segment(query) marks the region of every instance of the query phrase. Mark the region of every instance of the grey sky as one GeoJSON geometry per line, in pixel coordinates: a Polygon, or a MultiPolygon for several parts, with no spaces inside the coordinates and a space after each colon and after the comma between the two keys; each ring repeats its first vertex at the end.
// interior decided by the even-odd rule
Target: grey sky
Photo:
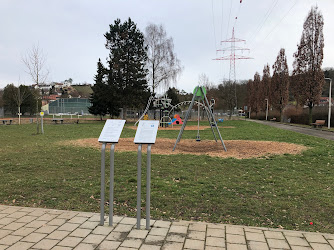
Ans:
{"type": "Polygon", "coordinates": [[[235,45],[250,48],[250,53],[246,52],[240,55],[253,57],[253,60],[243,60],[236,63],[236,79],[251,79],[257,70],[261,75],[265,63],[273,64],[281,47],[285,48],[288,59],[289,69],[292,70],[293,55],[301,36],[303,23],[311,7],[317,4],[324,17],[325,24],[324,29],[325,45],[323,67],[334,67],[334,33],[332,33],[334,0],[243,0],[240,5],[240,0],[170,0],[166,1],[156,0],[52,0],[0,0],[0,89],[9,83],[24,83],[28,85],[32,83],[24,68],[21,58],[33,44],[38,44],[47,56],[47,65],[50,72],[48,81],[62,81],[71,77],[77,83],[87,82],[93,84],[93,78],[96,71],[96,64],[99,56],[104,63],[108,53],[104,46],[105,40],[103,34],[108,30],[108,26],[118,17],[123,21],[129,17],[138,24],[139,29],[143,31],[148,23],[163,24],[169,36],[173,36],[176,54],[185,68],[175,86],[190,92],[197,85],[199,74],[205,73],[214,84],[218,84],[221,79],[229,77],[229,61],[215,61],[211,59],[227,54],[218,54],[215,50],[223,47],[218,42],[231,37],[232,28],[235,24],[235,37],[247,40],[246,43],[240,43],[235,45]]]}

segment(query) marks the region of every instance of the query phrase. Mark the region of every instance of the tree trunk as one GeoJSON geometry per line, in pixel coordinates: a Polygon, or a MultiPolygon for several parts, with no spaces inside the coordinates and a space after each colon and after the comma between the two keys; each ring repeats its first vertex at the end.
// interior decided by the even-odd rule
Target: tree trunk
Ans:
{"type": "Polygon", "coordinates": [[[310,126],[313,121],[312,116],[312,111],[313,107],[311,106],[309,106],[309,124],[310,126]]]}
{"type": "Polygon", "coordinates": [[[281,108],[280,111],[280,122],[283,122],[283,113],[281,108]]]}

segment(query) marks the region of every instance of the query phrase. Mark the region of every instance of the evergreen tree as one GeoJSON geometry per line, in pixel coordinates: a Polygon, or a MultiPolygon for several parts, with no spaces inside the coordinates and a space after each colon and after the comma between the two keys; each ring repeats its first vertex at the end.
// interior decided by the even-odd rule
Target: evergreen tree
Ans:
{"type": "Polygon", "coordinates": [[[3,98],[4,106],[6,110],[11,112],[12,115],[16,115],[19,112],[23,114],[27,112],[31,112],[29,113],[32,114],[36,111],[36,97],[33,92],[29,87],[24,85],[20,85],[19,87],[15,87],[14,84],[8,84],[4,89],[3,94],[3,98]]]}
{"type": "Polygon", "coordinates": [[[122,24],[120,19],[115,20],[115,22],[109,26],[109,31],[104,35],[107,41],[105,47],[110,50],[110,52],[108,60],[107,79],[109,97],[108,102],[108,112],[116,115],[119,113],[118,104],[123,107],[124,113],[125,115],[127,108],[133,108],[141,106],[145,104],[150,94],[148,89],[147,80],[146,82],[147,71],[145,67],[147,59],[147,49],[144,45],[144,36],[139,30],[134,22],[130,18],[122,24]]]}
{"type": "Polygon", "coordinates": [[[303,25],[303,30],[300,42],[298,45],[298,50],[294,55],[295,59],[293,66],[294,84],[293,89],[295,98],[300,105],[307,105],[309,108],[309,123],[312,123],[312,110],[315,104],[319,102],[321,96],[322,88],[324,84],[324,74],[321,68],[323,60],[324,37],[323,36],[323,23],[324,25],[323,17],[317,7],[312,7],[303,25]]]}
{"type": "Polygon", "coordinates": [[[170,86],[166,93],[167,96],[169,96],[167,97],[171,99],[171,105],[175,105],[179,103],[180,103],[178,96],[179,92],[178,89],[177,89],[174,87],[171,88],[170,86]]]}
{"type": "Polygon", "coordinates": [[[102,121],[102,117],[108,113],[107,102],[107,86],[105,82],[104,83],[105,75],[105,69],[99,57],[99,60],[97,64],[97,73],[94,78],[95,83],[92,87],[93,92],[90,97],[90,101],[92,105],[92,106],[88,108],[89,112],[94,115],[99,115],[102,121]]]}
{"type": "Polygon", "coordinates": [[[280,121],[282,121],[283,115],[283,110],[287,103],[288,103],[289,93],[289,75],[287,61],[285,53],[285,49],[282,48],[279,53],[277,57],[276,61],[273,66],[273,70],[274,70],[272,79],[271,84],[272,87],[271,96],[272,97],[271,102],[274,108],[276,108],[280,113],[280,121]]]}

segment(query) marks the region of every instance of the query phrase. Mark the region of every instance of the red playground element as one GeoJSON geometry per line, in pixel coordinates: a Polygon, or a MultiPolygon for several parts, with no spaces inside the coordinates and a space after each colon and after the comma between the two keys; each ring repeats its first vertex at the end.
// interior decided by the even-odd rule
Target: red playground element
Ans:
{"type": "Polygon", "coordinates": [[[173,119],[172,120],[169,124],[177,125],[182,124],[183,124],[183,123],[179,115],[177,114],[175,114],[173,119]]]}

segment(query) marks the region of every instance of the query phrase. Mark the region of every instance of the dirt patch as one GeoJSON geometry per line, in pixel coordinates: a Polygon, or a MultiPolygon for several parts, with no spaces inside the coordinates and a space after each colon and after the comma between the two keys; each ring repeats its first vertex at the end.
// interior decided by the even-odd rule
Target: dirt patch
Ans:
{"type": "MultiPolygon", "coordinates": [[[[180,130],[182,126],[183,125],[173,125],[173,128],[170,124],[169,127],[165,128],[166,127],[159,127],[159,131],[162,130],[180,130]]],[[[198,126],[194,125],[189,125],[191,126],[186,126],[184,130],[196,130],[196,131],[198,130],[198,126]]],[[[210,128],[210,126],[199,126],[199,130],[211,129],[210,128]]],[[[222,128],[236,128],[232,126],[225,126],[223,127],[219,127],[222,128]]],[[[128,127],[135,130],[138,128],[135,126],[130,126],[132,127],[128,127]]]]}
{"type": "MultiPolygon", "coordinates": [[[[227,149],[227,153],[223,149],[220,141],[216,142],[213,140],[204,140],[197,142],[193,139],[181,139],[174,152],[172,150],[176,140],[175,139],[157,138],[156,142],[152,147],[152,154],[160,154],[164,155],[179,154],[206,155],[224,158],[228,158],[231,157],[239,159],[254,158],[263,157],[271,155],[288,154],[298,154],[309,148],[305,147],[306,146],[283,142],[261,141],[239,140],[224,140],[227,149]]],[[[101,144],[99,143],[97,138],[90,138],[86,139],[67,141],[64,144],[83,147],[91,147],[99,149],[101,148],[101,144]]],[[[115,148],[115,152],[133,151],[137,151],[137,145],[133,143],[134,138],[121,138],[115,148]]],[[[143,151],[147,151],[145,145],[143,151]]]]}

